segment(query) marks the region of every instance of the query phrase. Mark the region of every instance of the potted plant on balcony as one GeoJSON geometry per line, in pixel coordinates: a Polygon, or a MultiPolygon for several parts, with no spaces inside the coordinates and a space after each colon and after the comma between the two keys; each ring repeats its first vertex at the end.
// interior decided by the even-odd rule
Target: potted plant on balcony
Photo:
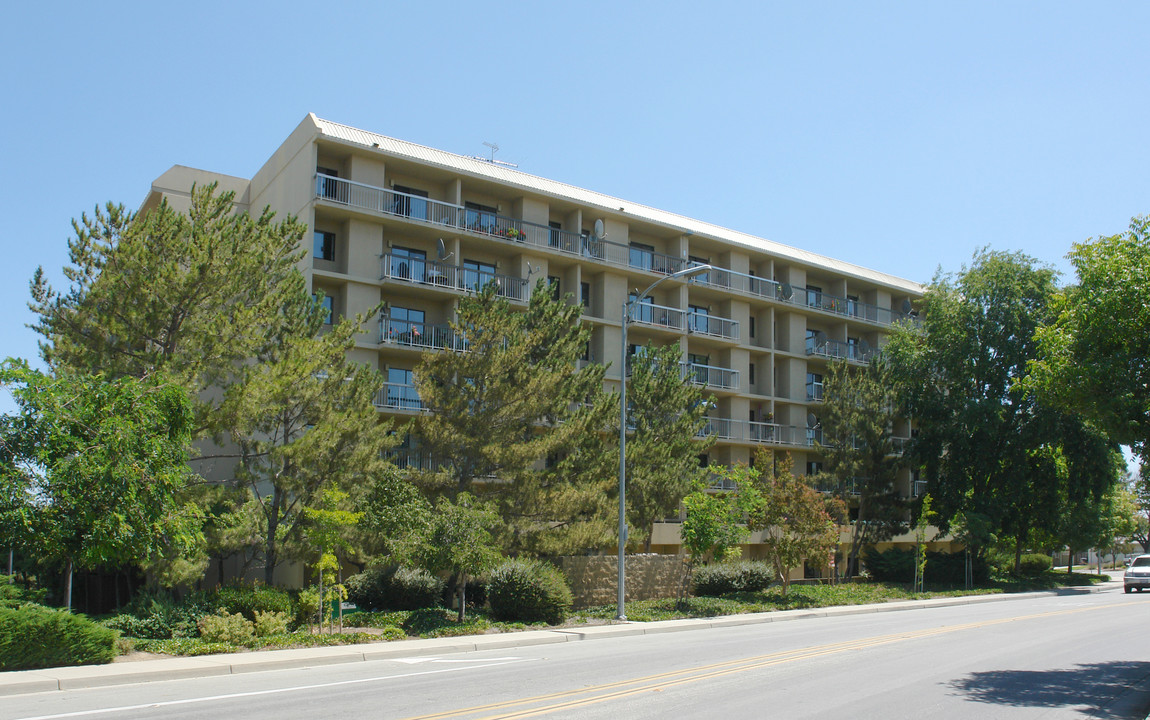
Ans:
{"type": "Polygon", "coordinates": [[[517,228],[511,227],[505,233],[507,238],[512,240],[519,241],[525,241],[525,233],[517,228]]]}

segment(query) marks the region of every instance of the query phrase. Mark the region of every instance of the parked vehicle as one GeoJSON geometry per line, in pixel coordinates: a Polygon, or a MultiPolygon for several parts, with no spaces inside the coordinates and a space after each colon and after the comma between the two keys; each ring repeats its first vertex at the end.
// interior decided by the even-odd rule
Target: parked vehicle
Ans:
{"type": "Polygon", "coordinates": [[[1140,592],[1145,588],[1150,587],[1150,555],[1141,555],[1134,558],[1124,573],[1124,591],[1130,594],[1135,588],[1140,592]]]}

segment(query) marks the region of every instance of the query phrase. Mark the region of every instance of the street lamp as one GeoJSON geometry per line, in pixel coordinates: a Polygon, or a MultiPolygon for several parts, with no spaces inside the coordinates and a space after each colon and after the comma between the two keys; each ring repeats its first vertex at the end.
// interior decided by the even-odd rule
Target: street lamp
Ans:
{"type": "Polygon", "coordinates": [[[627,332],[632,307],[651,293],[655,287],[666,280],[690,277],[715,269],[710,265],[702,264],[692,266],[660,278],[651,284],[641,293],[637,294],[634,300],[628,300],[623,303],[621,330],[621,381],[620,398],[621,408],[620,431],[620,459],[618,483],[619,487],[617,583],[617,620],[626,620],[625,611],[625,570],[626,522],[625,516],[626,504],[626,457],[625,453],[627,424],[626,382],[627,376],[627,332]]]}

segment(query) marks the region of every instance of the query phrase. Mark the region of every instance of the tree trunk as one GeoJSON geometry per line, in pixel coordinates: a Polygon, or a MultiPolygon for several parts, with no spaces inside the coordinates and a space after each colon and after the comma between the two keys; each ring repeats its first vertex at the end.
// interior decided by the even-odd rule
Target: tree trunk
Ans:
{"type": "Polygon", "coordinates": [[[1015,545],[1014,572],[1015,575],[1021,575],[1021,570],[1022,538],[1016,538],[1015,545]]]}
{"type": "Polygon", "coordinates": [[[72,603],[73,565],[71,557],[66,560],[65,573],[65,588],[64,592],[65,608],[71,612],[72,603]]]}
{"type": "Polygon", "coordinates": [[[465,617],[466,591],[467,577],[466,573],[461,572],[459,575],[459,581],[458,598],[459,606],[457,619],[459,623],[464,622],[465,617]]]}
{"type": "Polygon", "coordinates": [[[278,561],[278,550],[276,538],[278,528],[280,509],[282,498],[281,491],[276,488],[273,492],[273,500],[268,519],[268,527],[265,542],[265,585],[272,586],[275,568],[278,561]]]}

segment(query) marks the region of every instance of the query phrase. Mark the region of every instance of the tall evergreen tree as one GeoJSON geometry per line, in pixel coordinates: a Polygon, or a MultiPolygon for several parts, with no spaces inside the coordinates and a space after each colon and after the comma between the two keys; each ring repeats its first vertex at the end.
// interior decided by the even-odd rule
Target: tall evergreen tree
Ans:
{"type": "Polygon", "coordinates": [[[634,429],[626,444],[627,506],[627,521],[642,539],[644,551],[649,552],[655,522],[678,511],[680,502],[696,482],[706,478],[708,470],[699,459],[714,442],[714,434],[704,434],[709,401],[700,387],[684,381],[679,346],[656,347],[648,344],[642,352],[632,356],[627,390],[629,427],[634,429]]]}
{"type": "Polygon", "coordinates": [[[586,477],[578,473],[565,476],[540,468],[539,464],[595,445],[582,436],[604,431],[609,407],[602,394],[603,365],[591,365],[575,370],[590,335],[590,328],[580,326],[581,307],[555,298],[542,280],[534,289],[525,311],[515,310],[493,284],[461,300],[452,330],[465,344],[461,352],[425,353],[415,372],[415,382],[422,401],[431,412],[420,417],[417,424],[420,446],[441,463],[436,470],[423,473],[420,480],[430,493],[453,500],[462,492],[472,493],[493,504],[502,520],[503,545],[513,551],[538,545],[540,533],[549,534],[556,525],[569,526],[579,522],[599,488],[578,482],[586,477]],[[563,503],[551,502],[561,496],[563,503]]]}
{"type": "Polygon", "coordinates": [[[844,360],[830,364],[826,378],[824,402],[820,414],[822,438],[816,445],[824,464],[823,473],[833,484],[835,496],[855,509],[846,573],[849,578],[857,572],[860,552],[864,546],[887,540],[905,531],[908,527],[907,510],[895,486],[900,461],[891,435],[894,423],[893,395],[889,385],[881,376],[881,366],[877,360],[866,368],[852,369],[844,360]]]}

